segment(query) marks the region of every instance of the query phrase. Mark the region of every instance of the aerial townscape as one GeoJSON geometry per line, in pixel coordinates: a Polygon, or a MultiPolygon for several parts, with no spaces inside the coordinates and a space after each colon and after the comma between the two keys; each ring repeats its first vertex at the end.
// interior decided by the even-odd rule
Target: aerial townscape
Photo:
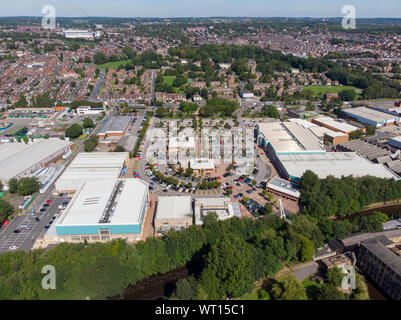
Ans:
{"type": "MultiPolygon", "coordinates": [[[[57,17],[53,26],[42,16],[0,16],[0,300],[165,300],[345,300],[401,300],[401,18],[358,18],[356,28],[344,28],[341,18],[176,17],[171,18],[113,17],[101,17],[57,17]],[[43,286],[44,265],[55,269],[54,288],[43,286]]],[[[341,7],[332,16],[340,16],[341,7]]]]}

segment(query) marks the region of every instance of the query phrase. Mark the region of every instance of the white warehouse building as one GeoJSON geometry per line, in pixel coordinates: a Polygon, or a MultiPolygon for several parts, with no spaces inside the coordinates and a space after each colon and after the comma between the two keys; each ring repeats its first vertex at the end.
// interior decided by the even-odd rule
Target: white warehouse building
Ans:
{"type": "Polygon", "coordinates": [[[129,153],[125,152],[119,153],[106,152],[88,153],[79,153],[69,166],[57,181],[55,185],[57,190],[60,192],[65,192],[72,193],[79,189],[81,184],[85,182],[103,180],[111,180],[119,178],[123,172],[124,169],[129,158],[129,153]]]}
{"type": "Polygon", "coordinates": [[[18,179],[31,176],[37,170],[46,166],[50,163],[59,158],[61,159],[64,155],[70,151],[72,143],[57,138],[55,139],[41,139],[29,144],[21,143],[6,143],[0,144],[0,180],[3,184],[7,184],[10,179],[14,178],[18,179]]]}

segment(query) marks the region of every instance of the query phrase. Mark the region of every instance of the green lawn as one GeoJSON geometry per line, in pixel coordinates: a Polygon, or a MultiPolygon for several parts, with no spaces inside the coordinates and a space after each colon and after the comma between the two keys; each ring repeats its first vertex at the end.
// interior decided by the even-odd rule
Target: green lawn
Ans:
{"type": "Polygon", "coordinates": [[[361,90],[357,88],[352,86],[308,86],[304,88],[312,91],[314,95],[318,96],[325,94],[326,92],[333,93],[338,93],[343,90],[348,89],[353,89],[357,92],[361,90]]]}
{"type": "Polygon", "coordinates": [[[176,78],[176,76],[164,76],[164,83],[168,85],[172,86],[174,81],[176,78]]]}
{"type": "Polygon", "coordinates": [[[117,70],[120,66],[124,66],[123,67],[131,61],[132,60],[122,60],[124,61],[110,62],[102,65],[98,65],[96,66],[100,69],[104,69],[111,68],[115,70],[117,70]]]}

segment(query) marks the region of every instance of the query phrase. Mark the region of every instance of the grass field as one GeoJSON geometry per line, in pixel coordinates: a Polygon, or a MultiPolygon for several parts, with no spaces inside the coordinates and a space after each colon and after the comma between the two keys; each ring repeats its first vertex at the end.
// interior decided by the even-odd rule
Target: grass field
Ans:
{"type": "Polygon", "coordinates": [[[130,62],[132,60],[122,60],[124,61],[110,62],[102,65],[98,65],[96,66],[100,69],[104,69],[111,68],[115,70],[117,70],[120,66],[124,66],[130,62]]]}
{"type": "Polygon", "coordinates": [[[172,86],[174,81],[176,78],[176,76],[164,76],[164,83],[168,85],[172,86]]]}
{"type": "Polygon", "coordinates": [[[309,86],[304,88],[312,91],[314,95],[319,96],[325,94],[326,92],[333,93],[338,93],[343,90],[348,89],[353,89],[357,92],[361,90],[357,88],[352,86],[309,86]]]}

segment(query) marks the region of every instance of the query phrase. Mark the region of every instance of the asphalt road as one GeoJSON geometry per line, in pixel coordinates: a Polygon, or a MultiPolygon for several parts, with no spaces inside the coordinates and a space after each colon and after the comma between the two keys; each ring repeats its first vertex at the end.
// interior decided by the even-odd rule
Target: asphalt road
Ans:
{"type": "Polygon", "coordinates": [[[152,73],[152,78],[151,93],[150,95],[151,101],[155,101],[156,99],[155,86],[157,74],[157,70],[153,70],[152,73]]]}
{"type": "Polygon", "coordinates": [[[102,88],[105,76],[105,70],[101,70],[100,73],[98,81],[97,81],[94,89],[92,93],[91,100],[96,100],[98,96],[99,95],[102,88]]]}

